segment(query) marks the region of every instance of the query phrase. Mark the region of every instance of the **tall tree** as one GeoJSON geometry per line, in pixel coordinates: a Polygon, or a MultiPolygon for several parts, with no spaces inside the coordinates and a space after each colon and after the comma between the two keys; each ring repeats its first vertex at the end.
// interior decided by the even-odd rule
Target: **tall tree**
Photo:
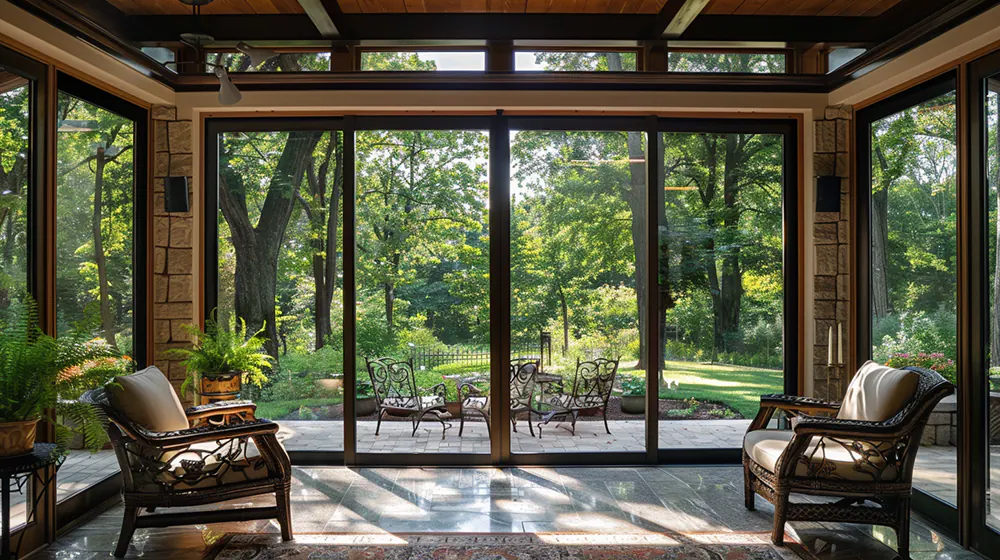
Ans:
{"type": "Polygon", "coordinates": [[[265,328],[268,340],[266,346],[267,352],[274,357],[278,357],[278,338],[275,309],[278,259],[287,226],[307,170],[312,162],[313,153],[323,133],[318,131],[296,131],[288,133],[269,182],[269,186],[256,224],[251,223],[248,205],[248,187],[233,160],[237,156],[235,147],[228,143],[220,143],[219,188],[220,207],[230,229],[236,258],[235,281],[235,313],[254,331],[265,328]]]}

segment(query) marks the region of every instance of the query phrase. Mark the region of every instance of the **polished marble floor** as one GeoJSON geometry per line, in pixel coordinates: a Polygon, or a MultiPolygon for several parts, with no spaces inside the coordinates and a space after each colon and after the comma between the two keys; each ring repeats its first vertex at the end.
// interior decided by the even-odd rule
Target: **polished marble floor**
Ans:
{"type": "MultiPolygon", "coordinates": [[[[637,468],[467,468],[463,469],[343,468],[295,468],[292,494],[294,530],[299,533],[488,532],[568,532],[615,535],[625,533],[674,532],[741,533],[770,531],[773,508],[758,498],[757,512],[746,511],[742,506],[742,477],[740,467],[645,467],[637,468]]],[[[835,524],[791,523],[790,532],[823,559],[894,559],[892,531],[863,526],[835,524]]],[[[260,521],[137,531],[129,556],[133,558],[201,559],[206,551],[224,532],[278,532],[274,522],[260,521]]],[[[55,545],[34,557],[59,560],[107,558],[115,544],[122,511],[117,505],[59,539],[55,545]]],[[[975,558],[917,518],[912,526],[913,559],[947,558],[954,559],[975,558]]],[[[243,508],[252,502],[240,499],[229,505],[243,508]]]]}

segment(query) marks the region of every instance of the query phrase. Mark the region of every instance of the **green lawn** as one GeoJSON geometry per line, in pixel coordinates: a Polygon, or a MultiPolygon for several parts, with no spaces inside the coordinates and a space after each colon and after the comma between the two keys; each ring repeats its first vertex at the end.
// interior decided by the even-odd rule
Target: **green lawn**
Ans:
{"type": "Polygon", "coordinates": [[[266,402],[256,402],[257,408],[255,415],[260,418],[275,419],[280,419],[297,410],[303,406],[310,407],[317,407],[334,405],[342,402],[342,397],[336,398],[309,398],[294,400],[266,402]]]}
{"type": "Polygon", "coordinates": [[[703,400],[722,402],[736,409],[746,418],[753,418],[758,410],[760,395],[783,392],[783,372],[779,370],[760,369],[738,366],[715,365],[692,362],[674,361],[665,361],[664,378],[680,385],[675,389],[660,389],[659,398],[692,398],[703,400]]]}

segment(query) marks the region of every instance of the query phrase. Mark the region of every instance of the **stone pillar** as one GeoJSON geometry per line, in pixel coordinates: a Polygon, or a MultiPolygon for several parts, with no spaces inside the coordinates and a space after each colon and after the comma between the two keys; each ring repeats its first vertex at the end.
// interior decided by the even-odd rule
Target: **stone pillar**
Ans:
{"type": "Polygon", "coordinates": [[[851,267],[850,236],[851,181],[850,128],[853,112],[850,106],[841,105],[826,108],[824,118],[815,122],[814,176],[836,176],[841,179],[840,212],[816,212],[814,221],[815,285],[814,317],[816,338],[813,364],[814,396],[822,399],[841,400],[851,376],[845,365],[851,361],[849,345],[851,267]],[[837,344],[838,324],[843,329],[843,365],[828,365],[828,336],[832,327],[834,353],[833,360],[837,362],[837,344]]]}
{"type": "MultiPolygon", "coordinates": [[[[165,354],[168,350],[187,346],[191,340],[181,327],[186,324],[195,324],[197,320],[194,308],[193,243],[194,222],[192,213],[166,213],[164,209],[164,179],[168,176],[187,176],[190,185],[193,173],[192,132],[193,123],[189,120],[177,120],[175,107],[155,106],[152,111],[154,121],[153,136],[155,155],[153,222],[154,267],[153,274],[154,299],[152,308],[154,337],[153,363],[163,371],[178,390],[186,375],[185,368],[175,359],[165,354]]],[[[190,396],[181,396],[186,404],[190,404],[190,396]]],[[[189,196],[193,202],[193,193],[189,191],[189,196]]]]}

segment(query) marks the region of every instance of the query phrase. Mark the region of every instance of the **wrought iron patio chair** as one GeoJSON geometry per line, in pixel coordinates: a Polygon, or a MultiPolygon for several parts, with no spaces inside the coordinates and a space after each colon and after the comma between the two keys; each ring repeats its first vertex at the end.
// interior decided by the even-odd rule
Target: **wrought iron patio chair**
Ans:
{"type": "Polygon", "coordinates": [[[534,411],[532,402],[536,382],[536,378],[540,365],[540,360],[522,359],[512,359],[510,365],[510,418],[513,431],[517,433],[517,415],[527,412],[530,436],[535,436],[531,420],[531,416],[534,411]]]}
{"type": "Polygon", "coordinates": [[[442,383],[436,385],[427,390],[430,394],[421,394],[416,384],[412,361],[397,361],[391,358],[366,359],[366,365],[373,388],[376,402],[377,421],[376,436],[378,435],[383,417],[387,414],[411,418],[413,428],[410,436],[414,436],[420,423],[428,415],[442,424],[442,439],[445,439],[446,430],[452,426],[447,421],[453,417],[447,412],[446,399],[446,385],[442,383]]]}
{"type": "Polygon", "coordinates": [[[607,434],[611,434],[607,419],[607,407],[615,381],[620,358],[612,359],[599,358],[583,362],[578,359],[571,394],[560,394],[547,397],[545,402],[551,409],[542,416],[542,421],[538,424],[540,438],[542,427],[554,419],[564,420],[569,417],[571,423],[571,433],[575,436],[575,425],[581,412],[592,410],[599,410],[603,416],[604,424],[607,434]]]}
{"type": "Polygon", "coordinates": [[[277,519],[284,541],[292,538],[290,501],[291,469],[289,457],[277,439],[278,425],[272,421],[255,418],[256,405],[247,401],[232,400],[184,409],[166,377],[154,366],[131,375],[117,378],[115,384],[86,392],[79,400],[99,408],[109,420],[106,430],[115,452],[123,478],[122,497],[125,509],[121,531],[114,555],[123,558],[136,528],[163,527],[229,521],[277,519]],[[265,494],[274,494],[276,506],[238,507],[178,513],[152,513],[158,508],[199,506],[265,494]]]}
{"type": "Polygon", "coordinates": [[[843,403],[832,403],[813,398],[781,395],[761,396],[759,412],[746,433],[743,448],[745,507],[753,511],[755,493],[775,505],[772,541],[779,545],[783,543],[785,523],[789,521],[832,521],[881,525],[893,528],[897,532],[898,555],[909,559],[909,532],[912,473],[924,426],[936,403],[954,391],[954,386],[934,371],[913,367],[894,369],[868,362],[858,372],[848,388],[843,403]],[[793,430],[766,429],[778,409],[797,419],[793,430]],[[791,493],[840,499],[829,503],[790,502],[791,493]]]}
{"type": "Polygon", "coordinates": [[[457,388],[458,398],[461,405],[461,411],[459,437],[463,436],[465,419],[467,415],[481,415],[485,421],[489,438],[490,432],[490,411],[491,401],[488,387],[485,391],[480,385],[489,384],[490,380],[489,376],[478,376],[464,379],[459,382],[457,388]]]}

